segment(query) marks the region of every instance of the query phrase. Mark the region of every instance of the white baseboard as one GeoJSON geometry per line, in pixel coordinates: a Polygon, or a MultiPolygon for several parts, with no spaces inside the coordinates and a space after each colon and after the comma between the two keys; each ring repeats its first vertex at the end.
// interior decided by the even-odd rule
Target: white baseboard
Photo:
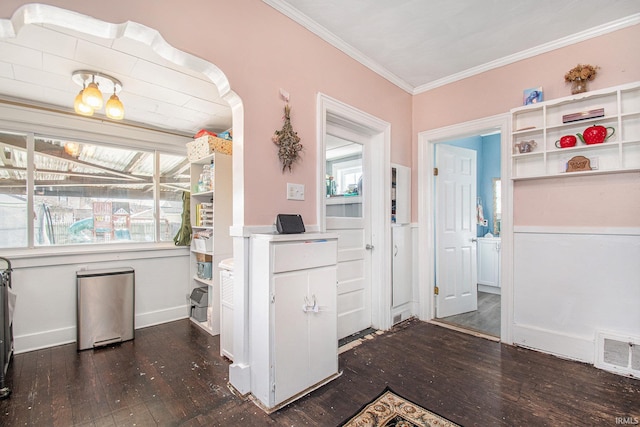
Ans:
{"type": "Polygon", "coordinates": [[[584,337],[561,334],[557,332],[520,324],[514,324],[512,329],[513,333],[513,344],[550,354],[563,358],[594,364],[595,358],[595,343],[593,337],[584,337]]]}
{"type": "Polygon", "coordinates": [[[189,317],[189,305],[181,305],[183,306],[178,306],[146,313],[137,314],[135,320],[135,329],[138,329],[187,318],[189,317]]]}
{"type": "Polygon", "coordinates": [[[77,338],[76,326],[69,327],[18,336],[14,336],[14,354],[18,354],[41,349],[66,344],[76,342],[77,338]]]}
{"type": "Polygon", "coordinates": [[[479,284],[477,289],[478,291],[488,293],[500,295],[501,293],[501,288],[499,287],[487,285],[479,284]]]}
{"type": "Polygon", "coordinates": [[[396,307],[392,307],[391,311],[392,321],[392,326],[405,320],[412,316],[411,310],[412,302],[410,301],[406,303],[396,307]]]}
{"type": "MultiPolygon", "coordinates": [[[[14,336],[14,354],[18,354],[37,350],[77,342],[77,334],[76,325],[68,327],[29,334],[14,336]]],[[[184,305],[147,313],[137,314],[135,318],[135,329],[138,329],[182,319],[188,318],[189,305],[184,305]]]]}

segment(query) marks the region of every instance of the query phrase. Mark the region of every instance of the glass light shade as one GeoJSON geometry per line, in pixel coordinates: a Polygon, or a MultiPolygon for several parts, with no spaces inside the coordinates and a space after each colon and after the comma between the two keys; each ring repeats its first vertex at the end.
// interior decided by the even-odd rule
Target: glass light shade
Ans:
{"type": "Polygon", "coordinates": [[[115,93],[109,98],[106,104],[106,113],[107,117],[115,120],[119,120],[123,119],[124,115],[124,108],[122,103],[119,99],[115,93]]]}
{"type": "Polygon", "coordinates": [[[92,116],[94,112],[94,109],[87,105],[83,103],[83,93],[82,89],[76,97],[75,96],[74,105],[74,109],[76,113],[81,115],[88,116],[92,116]]]}
{"type": "Polygon", "coordinates": [[[82,99],[84,104],[88,105],[95,110],[102,108],[103,104],[103,96],[96,83],[92,81],[83,91],[82,99]]]}
{"type": "Polygon", "coordinates": [[[64,151],[69,155],[77,158],[80,152],[80,146],[78,143],[72,142],[66,142],[64,145],[64,151]]]}

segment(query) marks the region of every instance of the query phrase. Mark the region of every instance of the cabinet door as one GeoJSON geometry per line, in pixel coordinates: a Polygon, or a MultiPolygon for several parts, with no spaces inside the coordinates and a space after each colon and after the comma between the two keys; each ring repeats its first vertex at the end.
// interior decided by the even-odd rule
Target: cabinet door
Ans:
{"type": "Polygon", "coordinates": [[[411,297],[411,230],[409,226],[396,226],[392,228],[392,239],[393,243],[392,252],[392,278],[392,306],[397,307],[410,301],[411,297]]]}
{"type": "Polygon", "coordinates": [[[482,239],[478,239],[478,283],[481,284],[491,286],[499,286],[498,278],[499,268],[499,257],[498,244],[494,241],[482,239]]]}
{"type": "Polygon", "coordinates": [[[336,266],[330,266],[274,275],[274,289],[275,293],[274,314],[275,323],[274,332],[274,354],[275,405],[307,389],[337,372],[337,363],[336,266]],[[318,308],[317,312],[313,310],[314,301],[318,308]]]}
{"type": "Polygon", "coordinates": [[[308,343],[309,337],[308,314],[303,311],[308,289],[308,270],[302,270],[273,275],[273,287],[275,299],[272,305],[274,322],[273,329],[273,358],[272,365],[275,388],[274,405],[279,403],[307,388],[307,372],[309,364],[309,350],[308,343]]]}
{"type": "Polygon", "coordinates": [[[338,372],[338,347],[337,324],[337,271],[335,266],[328,267],[309,270],[308,282],[310,299],[314,298],[318,305],[318,312],[307,312],[309,324],[308,342],[309,346],[309,382],[308,386],[311,386],[338,372]]]}

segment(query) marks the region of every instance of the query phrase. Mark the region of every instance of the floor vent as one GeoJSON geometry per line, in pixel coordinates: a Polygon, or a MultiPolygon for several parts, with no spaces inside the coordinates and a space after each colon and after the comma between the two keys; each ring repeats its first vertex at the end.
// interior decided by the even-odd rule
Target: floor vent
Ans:
{"type": "Polygon", "coordinates": [[[599,368],[623,375],[640,378],[640,337],[633,337],[603,332],[599,332],[597,336],[596,348],[597,352],[597,356],[595,366],[599,368]]]}

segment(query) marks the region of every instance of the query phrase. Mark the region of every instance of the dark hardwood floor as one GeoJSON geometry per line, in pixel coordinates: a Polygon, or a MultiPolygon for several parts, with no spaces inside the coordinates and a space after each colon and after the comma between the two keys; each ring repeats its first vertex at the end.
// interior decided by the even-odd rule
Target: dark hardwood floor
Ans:
{"type": "Polygon", "coordinates": [[[617,416],[627,420],[640,418],[640,381],[605,372],[588,365],[565,360],[541,353],[505,345],[412,319],[340,355],[341,377],[273,414],[267,415],[250,401],[232,394],[228,387],[228,362],[219,356],[219,341],[188,321],[184,320],[137,330],[135,340],[108,348],[78,352],[73,344],[16,355],[9,369],[7,381],[13,392],[10,398],[0,401],[0,425],[5,426],[281,426],[335,426],[350,416],[389,385],[396,392],[464,426],[615,426],[617,416]]]}

